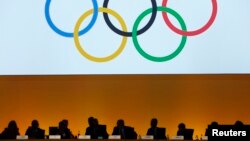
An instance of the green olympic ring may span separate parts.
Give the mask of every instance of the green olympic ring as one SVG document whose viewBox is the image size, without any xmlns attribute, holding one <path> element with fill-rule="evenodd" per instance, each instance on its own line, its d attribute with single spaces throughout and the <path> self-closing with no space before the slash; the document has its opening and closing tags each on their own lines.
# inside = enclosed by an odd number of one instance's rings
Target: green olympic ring
<svg viewBox="0 0 250 141">
<path fill-rule="evenodd" d="M 143 50 L 139 44 L 137 37 L 137 30 L 139 26 L 140 23 L 144 17 L 151 13 L 152 13 L 153 8 L 150 8 L 146 10 L 141 14 L 139 15 L 134 24 L 132 33 L 132 37 L 134 45 L 137 51 L 145 58 L 152 61 L 157 62 L 162 62 L 170 60 L 174 58 L 181 52 L 185 45 L 187 40 L 187 36 L 182 36 L 181 42 L 180 43 L 178 47 L 174 52 L 169 55 L 163 57 L 159 57 L 153 56 L 147 53 Z M 183 31 L 187 31 L 187 28 L 183 19 L 178 13 L 173 10 L 169 8 L 160 6 L 161 7 L 157 7 L 157 11 L 161 11 L 169 13 L 175 17 L 178 21 L 180 24 Z"/>
</svg>

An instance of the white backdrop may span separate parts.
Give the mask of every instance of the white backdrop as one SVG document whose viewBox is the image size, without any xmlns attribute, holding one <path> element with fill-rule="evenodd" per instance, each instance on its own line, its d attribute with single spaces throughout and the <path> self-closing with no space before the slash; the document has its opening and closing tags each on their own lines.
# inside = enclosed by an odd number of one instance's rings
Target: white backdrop
<svg viewBox="0 0 250 141">
<path fill-rule="evenodd" d="M 0 75 L 34 75 L 67 74 L 208 74 L 237 73 L 250 73 L 250 47 L 249 43 L 250 39 L 249 33 L 250 33 L 250 0 L 217 0 L 218 12 L 215 20 L 209 29 L 199 35 L 188 37 L 185 45 L 182 51 L 175 57 L 169 60 L 161 62 L 157 62 L 144 58 L 136 49 L 133 43 L 132 37 L 128 37 L 124 50 L 115 59 L 105 62 L 96 62 L 88 59 L 77 50 L 73 37 L 64 37 L 56 33 L 49 25 L 46 19 L 45 12 L 45 6 L 46 0 L 0 0 Z M 138 36 L 138 41 L 145 52 L 154 56 L 160 57 L 169 55 L 176 49 L 180 43 L 182 36 L 175 33 L 165 24 L 161 12 L 157 12 L 157 16 L 152 26 L 144 33 Z M 97 57 L 103 57 L 112 54 L 118 47 L 123 37 L 113 32 L 107 25 L 103 17 L 103 13 L 99 12 L 96 22 L 89 32 L 79 37 L 80 43 L 84 46 L 84 50 L 90 54 Z M 50 4 L 50 15 L 53 22 L 59 29 L 69 32 L 73 32 L 76 24 L 80 16 L 88 10 L 93 8 L 92 0 L 52 0 Z M 184 20 L 188 30 L 196 30 L 203 26 L 209 19 L 213 9 L 211 0 L 168 0 L 167 6 L 177 12 Z M 121 15 L 127 25 L 128 31 L 132 31 L 133 26 L 138 16 L 145 10 L 152 7 L 151 0 L 109 0 L 108 7 Z M 90 22 L 92 15 L 85 20 L 80 28 L 84 28 Z M 171 21 L 179 28 L 181 28 L 173 16 L 169 15 Z M 110 18 L 116 27 L 121 28 L 116 20 L 109 15 Z M 149 19 L 149 14 L 141 23 L 139 27 L 145 25 Z M 98 0 L 98 6 L 102 8 L 103 0 Z M 163 0 L 156 0 L 158 6 L 161 6 Z"/>
</svg>

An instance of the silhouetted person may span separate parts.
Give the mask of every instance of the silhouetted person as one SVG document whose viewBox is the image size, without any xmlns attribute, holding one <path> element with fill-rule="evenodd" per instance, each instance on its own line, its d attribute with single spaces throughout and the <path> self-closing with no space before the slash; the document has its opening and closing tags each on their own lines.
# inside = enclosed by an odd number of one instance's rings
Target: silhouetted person
<svg viewBox="0 0 250 141">
<path fill-rule="evenodd" d="M 184 136 L 184 134 L 186 127 L 184 123 L 180 123 L 178 126 L 177 136 Z"/>
<path fill-rule="evenodd" d="M 121 139 L 137 139 L 137 134 L 134 130 L 134 128 L 127 126 L 125 126 L 124 120 L 121 119 L 117 121 L 117 125 L 118 126 L 114 127 L 112 135 L 120 135 L 121 137 Z"/>
<path fill-rule="evenodd" d="M 191 129 L 186 129 L 186 127 L 184 123 L 180 123 L 178 126 L 177 136 L 184 136 L 184 140 L 193 140 L 193 136 L 192 138 L 193 135 L 193 131 L 195 130 Z"/>
<path fill-rule="evenodd" d="M 91 139 L 96 139 L 100 138 L 104 139 L 108 139 L 108 134 L 106 130 L 106 125 L 100 125 L 98 121 L 99 120 L 93 117 L 89 117 L 88 120 L 89 127 L 86 128 L 85 136 L 86 135 L 90 135 L 91 137 Z"/>
<path fill-rule="evenodd" d="M 156 118 L 153 118 L 151 121 L 151 128 L 148 129 L 147 134 L 148 135 L 153 135 L 154 137 L 154 139 L 166 139 L 165 132 L 165 128 L 159 128 L 157 127 L 158 121 Z"/>
<path fill-rule="evenodd" d="M 44 139 L 45 135 L 45 130 L 39 128 L 39 122 L 37 120 L 33 120 L 30 127 L 28 127 L 28 129 L 26 131 L 25 135 L 28 135 L 29 139 Z"/>
<path fill-rule="evenodd" d="M 214 121 L 208 126 L 207 130 L 206 128 L 205 136 L 209 136 L 209 134 L 211 134 L 212 129 L 214 129 L 218 128 L 219 125 L 218 122 Z"/>
<path fill-rule="evenodd" d="M 98 138 L 95 127 L 94 126 L 95 122 L 94 124 L 94 117 L 90 117 L 89 116 L 88 121 L 89 126 L 86 128 L 85 135 L 90 135 L 91 137 L 91 139 L 97 139 Z"/>
<path fill-rule="evenodd" d="M 58 133 L 56 134 L 61 135 L 61 139 L 72 139 L 72 135 L 70 129 L 67 128 L 67 123 L 65 121 L 61 121 L 59 122 Z"/>
<path fill-rule="evenodd" d="M 9 122 L 8 127 L 4 129 L 4 130 L 1 134 L 1 138 L 4 139 L 16 139 L 16 136 L 19 135 L 20 135 L 19 132 L 19 130 L 15 121 L 13 120 Z"/>
<path fill-rule="evenodd" d="M 69 130 L 66 132 L 70 132 L 70 137 L 71 139 L 74 138 L 74 137 L 71 131 L 68 127 L 69 123 L 67 119 L 65 119 L 61 121 L 63 122 L 65 126 L 65 130 Z"/>
</svg>

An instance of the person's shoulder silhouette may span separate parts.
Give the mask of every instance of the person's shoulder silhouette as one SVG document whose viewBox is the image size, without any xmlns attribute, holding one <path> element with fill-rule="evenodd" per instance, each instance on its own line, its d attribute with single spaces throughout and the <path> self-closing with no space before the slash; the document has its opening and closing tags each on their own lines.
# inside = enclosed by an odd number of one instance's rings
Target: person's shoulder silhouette
<svg viewBox="0 0 250 141">
<path fill-rule="evenodd" d="M 16 121 L 13 120 L 9 122 L 8 127 L 4 129 L 4 130 L 1 134 L 1 138 L 4 139 L 16 139 L 16 136 L 19 135 L 20 135 L 19 132 L 19 128 L 17 126 Z"/>
<path fill-rule="evenodd" d="M 106 125 L 103 125 L 99 124 L 98 119 L 93 117 L 89 117 L 88 120 L 88 124 L 90 125 L 86 128 L 85 135 L 90 135 L 91 137 L 91 139 L 97 139 L 99 138 L 108 139 L 108 134 L 106 130 Z"/>
<path fill-rule="evenodd" d="M 178 126 L 177 136 L 184 136 L 184 140 L 193 140 L 193 136 L 192 138 L 194 130 L 195 129 L 187 129 L 185 124 L 184 123 L 180 123 Z"/>
<path fill-rule="evenodd" d="M 28 127 L 28 129 L 26 131 L 25 135 L 28 135 L 29 139 L 44 139 L 45 135 L 45 130 L 39 128 L 39 122 L 37 120 L 33 120 L 30 127 Z"/>
<path fill-rule="evenodd" d="M 61 135 L 61 138 L 64 139 L 72 139 L 73 137 L 73 136 L 69 128 L 68 127 L 68 123 L 64 120 L 63 120 L 59 122 L 58 133 L 58 135 Z"/>
<path fill-rule="evenodd" d="M 137 138 L 137 134 L 134 129 L 134 128 L 129 126 L 125 126 L 125 123 L 123 119 L 119 119 L 117 122 L 117 125 L 118 126 L 114 127 L 112 134 L 113 135 L 120 135 L 121 137 L 121 139 L 135 139 Z"/>
<path fill-rule="evenodd" d="M 166 128 L 161 128 L 157 127 L 158 121 L 156 118 L 152 118 L 154 119 L 151 119 L 151 127 L 148 129 L 147 134 L 148 135 L 153 135 L 154 137 L 154 139 L 166 139 L 166 134 L 165 136 Z"/>
</svg>

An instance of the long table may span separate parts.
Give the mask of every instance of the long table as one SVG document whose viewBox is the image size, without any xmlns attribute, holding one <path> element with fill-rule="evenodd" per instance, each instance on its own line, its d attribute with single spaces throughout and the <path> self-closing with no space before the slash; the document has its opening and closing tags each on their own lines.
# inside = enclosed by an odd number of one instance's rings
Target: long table
<svg viewBox="0 0 250 141">
<path fill-rule="evenodd" d="M 8 139 L 0 139 L 0 141 L 20 141 L 18 140 L 25 141 L 23 140 L 32 141 L 42 141 L 40 140 L 47 141 L 168 141 L 166 140 L 150 140 L 146 139 L 148 140 L 144 139 L 146 140 L 140 139 L 135 140 L 121 139 L 15 139 L 17 140 L 11 139 L 12 140 Z M 170 141 L 190 141 L 188 140 L 167 140 Z"/>
</svg>

